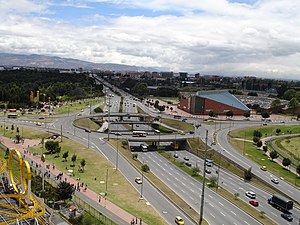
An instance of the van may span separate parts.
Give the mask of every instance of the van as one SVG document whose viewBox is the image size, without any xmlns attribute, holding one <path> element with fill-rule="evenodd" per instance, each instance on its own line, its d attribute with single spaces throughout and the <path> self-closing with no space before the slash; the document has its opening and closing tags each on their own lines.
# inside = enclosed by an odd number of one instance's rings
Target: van
<svg viewBox="0 0 300 225">
<path fill-rule="evenodd" d="M 146 152 L 148 150 L 148 146 L 144 144 L 141 144 L 140 147 L 143 152 Z"/>
</svg>

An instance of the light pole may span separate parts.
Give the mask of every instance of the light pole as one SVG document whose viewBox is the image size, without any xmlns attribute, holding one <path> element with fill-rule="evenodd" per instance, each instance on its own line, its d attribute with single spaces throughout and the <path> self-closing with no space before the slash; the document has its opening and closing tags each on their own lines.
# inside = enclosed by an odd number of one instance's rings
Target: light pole
<svg viewBox="0 0 300 225">
<path fill-rule="evenodd" d="M 109 129 L 110 125 L 110 96 L 108 96 L 109 102 L 108 108 L 109 106 L 108 113 L 108 142 L 110 139 L 110 127 Z"/>
<path fill-rule="evenodd" d="M 244 131 L 244 141 L 243 145 L 244 143 L 243 150 L 243 155 L 245 155 L 245 149 L 246 135 L 246 131 Z"/>
<path fill-rule="evenodd" d="M 108 183 L 108 169 L 107 167 L 106 176 L 106 192 L 105 192 L 107 196 Z"/>
<path fill-rule="evenodd" d="M 143 186 L 144 182 L 143 181 L 144 176 L 143 173 L 143 169 L 142 171 L 142 178 L 141 189 L 140 196 L 140 200 L 143 200 Z"/>
<path fill-rule="evenodd" d="M 208 138 L 208 130 L 206 130 L 205 148 L 204 164 L 203 175 L 202 191 L 201 198 L 200 212 L 200 216 L 199 225 L 201 225 L 203 220 L 203 215 L 204 199 L 205 184 L 206 170 L 205 172 L 206 168 L 206 162 L 205 164 L 207 157 L 207 152 L 208 144 L 207 146 Z"/>
<path fill-rule="evenodd" d="M 118 123 L 117 126 L 117 150 L 116 163 L 116 170 L 118 170 L 118 158 L 119 152 L 118 139 Z"/>
</svg>

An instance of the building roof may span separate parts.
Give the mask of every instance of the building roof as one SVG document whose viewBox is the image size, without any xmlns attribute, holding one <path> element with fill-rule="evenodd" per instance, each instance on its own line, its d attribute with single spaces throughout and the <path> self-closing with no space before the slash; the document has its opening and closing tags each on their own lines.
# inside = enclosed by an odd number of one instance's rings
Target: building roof
<svg viewBox="0 0 300 225">
<path fill-rule="evenodd" d="M 245 105 L 238 99 L 233 95 L 228 92 L 229 91 L 223 90 L 211 90 L 209 91 L 198 91 L 195 95 L 200 97 L 208 99 L 225 104 L 242 110 L 251 110 Z"/>
</svg>

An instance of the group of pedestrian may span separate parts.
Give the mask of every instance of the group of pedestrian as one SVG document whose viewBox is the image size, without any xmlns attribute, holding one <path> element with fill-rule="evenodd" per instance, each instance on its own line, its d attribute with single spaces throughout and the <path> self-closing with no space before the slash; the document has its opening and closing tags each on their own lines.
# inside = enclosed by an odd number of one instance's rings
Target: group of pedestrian
<svg viewBox="0 0 300 225">
<path fill-rule="evenodd" d="M 130 224 L 133 225 L 138 225 L 138 219 L 137 217 L 136 217 L 132 219 Z M 139 221 L 140 219 L 140 223 L 139 224 L 142 225 L 142 220 L 140 217 Z"/>
</svg>

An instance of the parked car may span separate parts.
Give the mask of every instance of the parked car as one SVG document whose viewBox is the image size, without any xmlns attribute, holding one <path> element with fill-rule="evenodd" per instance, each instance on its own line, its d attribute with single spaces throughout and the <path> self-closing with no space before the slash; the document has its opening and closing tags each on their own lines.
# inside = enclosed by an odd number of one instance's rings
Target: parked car
<svg viewBox="0 0 300 225">
<path fill-rule="evenodd" d="M 178 158 L 178 154 L 176 152 L 174 155 L 174 158 Z"/>
<path fill-rule="evenodd" d="M 211 174 L 211 170 L 207 169 L 204 171 L 209 174 Z"/>
<path fill-rule="evenodd" d="M 189 159 L 186 155 L 184 158 L 184 160 L 189 161 Z"/>
<path fill-rule="evenodd" d="M 254 206 L 257 207 L 259 204 L 257 200 L 249 200 L 249 203 Z"/>
</svg>

